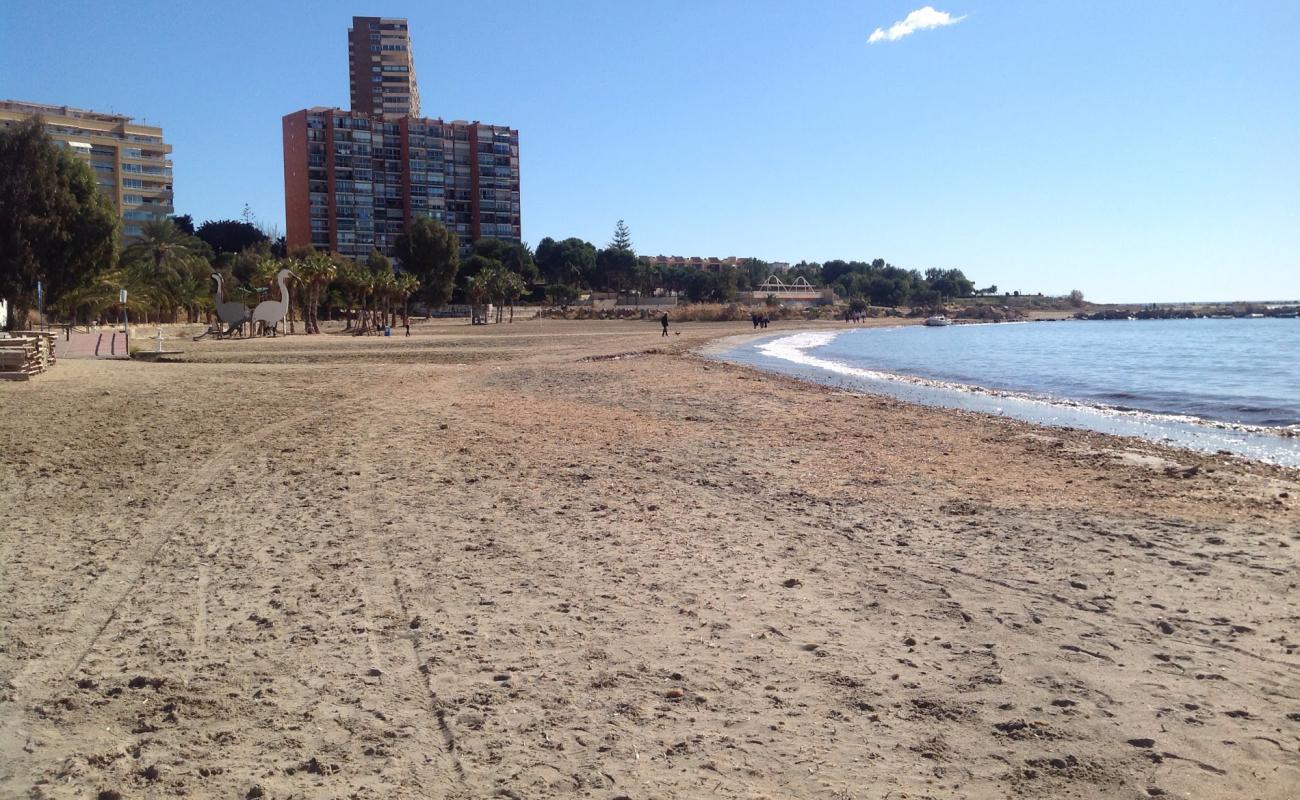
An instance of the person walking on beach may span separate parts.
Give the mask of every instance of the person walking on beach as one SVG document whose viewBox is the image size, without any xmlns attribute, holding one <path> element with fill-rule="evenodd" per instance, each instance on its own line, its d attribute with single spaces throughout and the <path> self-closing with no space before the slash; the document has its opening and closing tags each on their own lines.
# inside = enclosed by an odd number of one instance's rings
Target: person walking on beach
<svg viewBox="0 0 1300 800">
<path fill-rule="evenodd" d="M 669 319 L 669 315 L 665 312 L 662 316 L 660 320 L 662 327 L 662 337 L 668 337 Z"/>
<path fill-rule="evenodd" d="M 410 324 L 408 319 L 405 324 L 405 336 L 410 338 Z"/>
</svg>

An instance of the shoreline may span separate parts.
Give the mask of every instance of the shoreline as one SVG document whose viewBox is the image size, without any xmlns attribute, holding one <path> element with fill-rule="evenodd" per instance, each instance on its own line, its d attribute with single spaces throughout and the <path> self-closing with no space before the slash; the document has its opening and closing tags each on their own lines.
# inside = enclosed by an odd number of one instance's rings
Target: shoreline
<svg viewBox="0 0 1300 800">
<path fill-rule="evenodd" d="M 668 340 L 650 323 L 549 321 L 479 329 L 438 323 L 415 325 L 411 339 L 326 337 L 187 343 L 186 363 L 64 361 L 35 381 L 0 387 L 0 446 L 19 457 L 0 479 L 0 504 L 10 509 L 0 541 L 0 794 L 70 797 L 101 791 L 229 796 L 469 796 L 819 796 L 860 792 L 1027 798 L 1150 795 L 1287 797 L 1300 779 L 1300 699 L 1286 689 L 1300 665 L 1296 637 L 1300 481 L 1274 468 L 1107 437 L 843 391 L 705 358 L 698 349 L 747 331 L 748 323 L 689 324 Z"/>
<path fill-rule="evenodd" d="M 746 351 L 746 346 L 764 339 L 777 340 L 809 334 L 841 335 L 858 329 L 801 328 L 782 333 L 726 337 L 696 351 L 702 357 L 748 367 L 769 374 L 780 374 L 824 386 L 929 407 L 968 411 L 1003 418 L 1016 419 L 1052 430 L 1086 431 L 1165 445 L 1175 452 L 1191 452 L 1243 459 L 1300 473 L 1300 453 L 1285 448 L 1300 436 L 1300 426 L 1269 427 L 1131 408 L 1121 408 L 1071 399 L 944 380 L 888 370 L 849 366 L 810 355 L 796 360 Z M 830 341 L 816 343 L 819 348 Z"/>
</svg>

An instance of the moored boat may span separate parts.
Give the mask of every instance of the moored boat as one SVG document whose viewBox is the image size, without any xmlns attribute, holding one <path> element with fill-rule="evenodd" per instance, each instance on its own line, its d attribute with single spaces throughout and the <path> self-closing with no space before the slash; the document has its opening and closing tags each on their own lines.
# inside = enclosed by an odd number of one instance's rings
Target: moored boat
<svg viewBox="0 0 1300 800">
<path fill-rule="evenodd" d="M 924 324 L 927 326 L 938 327 L 948 326 L 952 324 L 952 321 L 943 315 L 935 315 L 926 319 Z"/>
</svg>

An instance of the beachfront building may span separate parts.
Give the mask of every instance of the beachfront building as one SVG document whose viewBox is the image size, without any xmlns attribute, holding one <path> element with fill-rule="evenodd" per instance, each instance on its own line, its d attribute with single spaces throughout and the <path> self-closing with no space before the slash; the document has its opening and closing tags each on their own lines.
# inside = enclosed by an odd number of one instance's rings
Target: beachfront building
<svg viewBox="0 0 1300 800">
<path fill-rule="evenodd" d="M 6 100 L 0 102 L 0 127 L 14 125 L 35 117 L 42 119 L 46 131 L 58 145 L 90 165 L 99 187 L 112 201 L 123 224 L 123 237 L 127 240 L 140 236 L 143 222 L 174 213 L 172 175 L 171 146 L 163 141 L 163 133 L 160 127 L 134 123 L 130 117 L 61 106 Z"/>
<path fill-rule="evenodd" d="M 389 118 L 365 111 L 318 107 L 290 113 L 282 119 L 286 208 L 286 242 L 290 248 L 307 245 L 361 260 L 374 249 L 392 257 L 397 239 L 413 219 L 424 216 L 439 220 L 458 235 L 464 249 L 481 237 L 521 241 L 518 130 L 475 122 L 408 117 Z"/>
<path fill-rule="evenodd" d="M 704 258 L 698 257 L 660 256 L 641 256 L 640 261 L 647 266 L 668 269 L 678 268 L 698 270 L 720 275 L 727 268 L 742 268 L 748 259 L 736 257 L 719 258 L 715 257 Z"/>
<path fill-rule="evenodd" d="M 394 119 L 420 116 L 420 98 L 407 20 L 399 18 L 354 17 L 348 32 L 348 47 L 351 105 L 353 110 Z"/>
</svg>

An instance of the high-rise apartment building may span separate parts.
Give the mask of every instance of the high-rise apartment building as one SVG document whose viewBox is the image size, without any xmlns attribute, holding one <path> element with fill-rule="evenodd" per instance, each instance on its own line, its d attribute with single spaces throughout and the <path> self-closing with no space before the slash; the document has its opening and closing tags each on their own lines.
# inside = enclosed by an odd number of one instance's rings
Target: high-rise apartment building
<svg viewBox="0 0 1300 800">
<path fill-rule="evenodd" d="M 389 119 L 420 115 L 420 101 L 407 19 L 368 17 L 354 17 L 348 32 L 348 51 L 352 110 L 382 116 Z"/>
<path fill-rule="evenodd" d="M 458 234 L 464 248 L 482 236 L 521 241 L 518 130 L 475 122 L 407 117 L 388 119 L 372 113 L 319 107 L 295 112 L 283 118 L 287 246 L 309 245 L 363 260 L 374 249 L 392 256 L 397 238 L 414 218 L 425 216 L 438 220 Z"/>
<path fill-rule="evenodd" d="M 90 165 L 99 187 L 113 202 L 122 221 L 124 239 L 140 236 L 143 221 L 174 214 L 172 177 L 171 146 L 163 142 L 162 128 L 134 123 L 129 117 L 67 107 L 14 101 L 0 101 L 0 127 L 14 125 L 34 117 L 40 117 L 46 130 L 58 145 Z"/>
<path fill-rule="evenodd" d="M 458 235 L 464 250 L 482 236 L 521 241 L 519 148 L 518 131 L 508 127 L 419 117 L 420 100 L 406 19 L 354 17 L 348 38 L 352 110 L 316 107 L 291 113 L 283 118 L 286 213 L 286 241 L 289 247 L 309 245 L 363 260 L 374 248 L 392 257 L 397 239 L 418 216 L 439 220 Z"/>
</svg>

